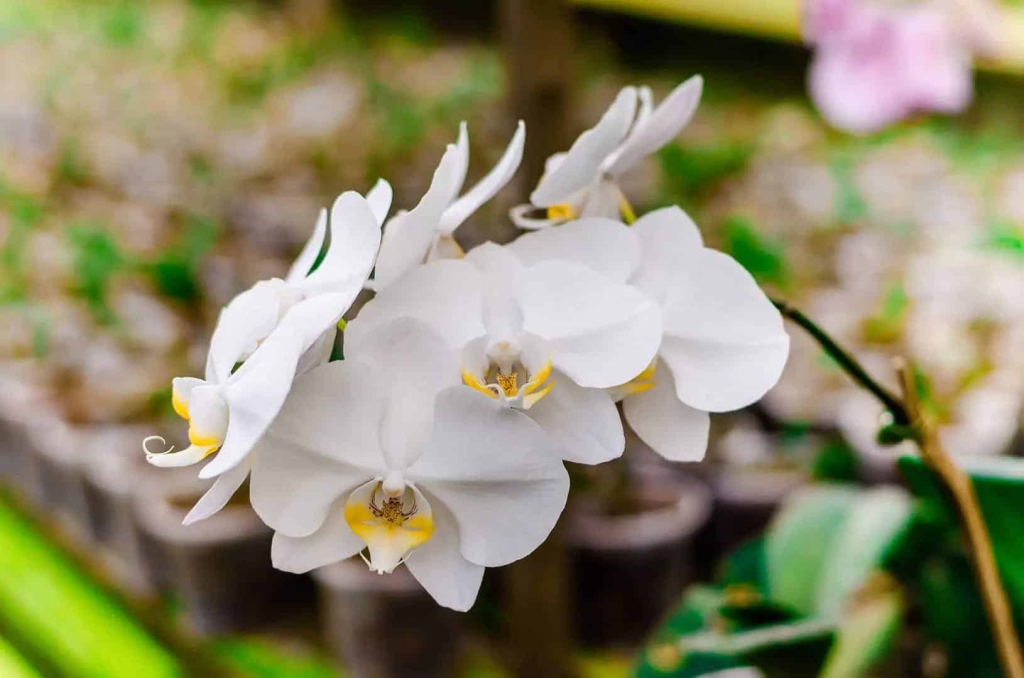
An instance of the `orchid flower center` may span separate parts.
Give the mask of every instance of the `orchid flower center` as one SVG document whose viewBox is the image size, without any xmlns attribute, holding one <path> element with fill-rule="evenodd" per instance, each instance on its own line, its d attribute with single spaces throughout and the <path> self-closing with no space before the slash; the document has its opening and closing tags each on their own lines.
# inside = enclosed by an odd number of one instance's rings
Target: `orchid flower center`
<svg viewBox="0 0 1024 678">
<path fill-rule="evenodd" d="M 514 360 L 492 360 L 483 374 L 474 374 L 472 370 L 463 366 L 462 373 L 464 384 L 510 407 L 528 410 L 550 392 L 555 382 L 551 380 L 552 366 L 550 359 L 534 372 L 530 371 L 517 356 Z"/>
<path fill-rule="evenodd" d="M 547 207 L 547 218 L 552 220 L 563 221 L 574 220 L 577 216 L 577 211 L 572 204 L 566 202 Z"/>
<path fill-rule="evenodd" d="M 370 556 L 363 558 L 369 568 L 380 574 L 390 573 L 408 558 L 413 550 L 430 539 L 435 528 L 431 508 L 423 495 L 411 485 L 406 485 L 399 475 L 392 473 L 382 481 L 376 480 L 354 490 L 345 505 L 344 516 L 350 528 L 367 546 Z"/>
</svg>

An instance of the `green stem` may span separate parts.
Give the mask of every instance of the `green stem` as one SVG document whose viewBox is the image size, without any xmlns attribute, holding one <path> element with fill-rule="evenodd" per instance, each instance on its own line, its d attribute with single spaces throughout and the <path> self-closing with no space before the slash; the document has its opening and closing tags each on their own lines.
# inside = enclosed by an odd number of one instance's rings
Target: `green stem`
<svg viewBox="0 0 1024 678">
<path fill-rule="evenodd" d="M 856 359 L 833 339 L 825 331 L 799 310 L 787 302 L 771 298 L 772 302 L 779 311 L 809 334 L 822 348 L 856 383 L 869 391 L 883 404 L 893 417 L 895 424 L 902 426 L 910 425 L 912 421 L 904 404 L 897 396 L 876 381 Z"/>
</svg>

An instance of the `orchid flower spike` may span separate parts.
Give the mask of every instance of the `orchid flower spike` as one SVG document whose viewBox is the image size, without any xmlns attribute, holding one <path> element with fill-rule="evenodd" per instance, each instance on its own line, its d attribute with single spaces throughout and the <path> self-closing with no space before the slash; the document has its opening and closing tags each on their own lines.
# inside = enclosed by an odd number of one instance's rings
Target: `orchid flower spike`
<svg viewBox="0 0 1024 678">
<path fill-rule="evenodd" d="M 469 159 L 469 141 L 466 123 L 461 124 L 457 143 L 449 146 L 433 176 L 430 187 L 417 206 L 409 212 L 398 214 L 387 223 L 374 277 L 367 287 L 379 291 L 415 267 L 428 261 L 447 258 L 459 258 L 464 254 L 454 238 L 454 231 L 478 209 L 494 197 L 513 177 L 521 162 L 525 140 L 525 125 L 521 120 L 506 150 L 496 165 L 471 189 L 459 198 L 467 174 Z"/>
<path fill-rule="evenodd" d="M 148 461 L 157 467 L 189 466 L 217 454 L 199 473 L 202 478 L 220 477 L 185 520 L 188 524 L 209 516 L 222 508 L 248 475 L 247 456 L 282 407 L 296 374 L 326 360 L 322 347 L 325 334 L 333 340 L 334 328 L 357 295 L 371 271 L 380 241 L 380 221 L 386 211 L 383 198 L 376 203 L 351 191 L 339 197 L 332 208 L 331 244 L 321 266 L 307 276 L 260 283 L 237 297 L 223 310 L 211 342 L 204 381 L 188 377 L 173 380 L 173 402 L 175 411 L 189 422 L 190 447 L 180 452 L 154 452 L 148 447 L 157 437 L 148 438 L 144 443 Z M 308 244 L 292 271 L 307 271 L 320 248 Z M 322 242 L 326 219 L 323 214 L 313 239 Z"/>
<path fill-rule="evenodd" d="M 779 379 L 788 356 L 789 342 L 781 316 L 744 267 L 727 255 L 704 246 L 698 228 L 682 210 L 674 206 L 647 214 L 630 227 L 607 219 L 583 219 L 556 228 L 525 234 L 510 246 L 524 264 L 535 266 L 552 258 L 576 261 L 612 280 L 628 274 L 629 282 L 662 311 L 663 331 L 656 357 L 632 378 L 610 391 L 618 399 L 622 399 L 625 418 L 643 441 L 667 459 L 675 461 L 699 461 L 705 454 L 709 429 L 709 413 L 737 410 L 759 400 Z M 629 270 L 610 266 L 610 252 L 625 249 L 630 238 L 639 250 L 638 265 Z"/>
<path fill-rule="evenodd" d="M 527 417 L 459 384 L 457 354 L 427 325 L 406 317 L 375 328 L 359 357 L 323 365 L 298 380 L 282 412 L 253 453 L 250 495 L 255 511 L 276 532 L 271 550 L 275 568 L 300 573 L 360 554 L 372 571 L 387 575 L 402 563 L 440 605 L 463 611 L 474 603 L 485 568 L 505 565 L 529 554 L 546 539 L 566 504 L 570 479 L 545 433 Z"/>
<path fill-rule="evenodd" d="M 376 328 L 398 317 L 413 317 L 428 324 L 459 354 L 461 381 L 477 392 L 477 396 L 526 413 L 557 440 L 560 456 L 574 462 L 596 464 L 620 456 L 625 445 L 621 421 L 611 396 L 603 389 L 628 381 L 653 361 L 662 335 L 661 314 L 656 304 L 624 281 L 640 260 L 639 244 L 625 236 L 609 244 L 603 265 L 620 276 L 616 280 L 575 262 L 552 260 L 526 266 L 512 249 L 487 243 L 470 251 L 464 259 L 437 261 L 418 267 L 378 294 L 346 328 L 346 356 L 358 357 L 371 347 Z"/>
<path fill-rule="evenodd" d="M 984 0 L 932 0 L 911 4 L 893 4 L 875 0 L 805 0 L 804 35 L 806 42 L 815 48 L 809 75 L 810 95 L 821 114 L 833 127 L 856 134 L 874 132 L 911 115 L 923 112 L 958 113 L 969 105 L 973 95 L 972 76 L 972 54 L 992 50 L 998 34 L 998 13 Z"/>
<path fill-rule="evenodd" d="M 703 79 L 698 75 L 690 78 L 675 88 L 656 108 L 653 104 L 653 95 L 648 87 L 623 89 L 595 127 L 582 133 L 567 152 L 551 156 L 546 163 L 546 171 L 530 197 L 530 203 L 515 207 L 509 215 L 519 228 L 533 230 L 583 217 L 623 218 L 628 221 L 634 220 L 632 208 L 617 184 L 618 179 L 640 161 L 673 140 L 688 123 L 697 109 L 703 88 Z"/>
</svg>

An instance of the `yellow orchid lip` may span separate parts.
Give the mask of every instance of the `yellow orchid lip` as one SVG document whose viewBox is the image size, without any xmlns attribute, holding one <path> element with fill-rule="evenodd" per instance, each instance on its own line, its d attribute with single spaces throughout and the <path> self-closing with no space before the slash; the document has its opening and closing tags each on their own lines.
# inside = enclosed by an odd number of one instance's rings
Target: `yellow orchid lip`
<svg viewBox="0 0 1024 678">
<path fill-rule="evenodd" d="M 403 562 L 410 552 L 430 539 L 436 527 L 429 506 L 421 507 L 412 487 L 406 488 L 397 496 L 391 496 L 384 492 L 381 481 L 376 481 L 367 500 L 363 499 L 359 492 L 354 492 L 345 505 L 344 517 L 351 530 L 367 545 L 370 555 L 367 565 L 380 574 L 390 573 Z"/>
<path fill-rule="evenodd" d="M 187 403 L 176 391 L 172 393 L 172 406 L 175 413 L 183 419 L 187 421 L 189 420 L 189 411 Z"/>
<path fill-rule="evenodd" d="M 546 212 L 547 218 L 553 220 L 566 221 L 575 219 L 577 216 L 575 208 L 570 203 L 561 203 L 547 207 Z"/>
</svg>

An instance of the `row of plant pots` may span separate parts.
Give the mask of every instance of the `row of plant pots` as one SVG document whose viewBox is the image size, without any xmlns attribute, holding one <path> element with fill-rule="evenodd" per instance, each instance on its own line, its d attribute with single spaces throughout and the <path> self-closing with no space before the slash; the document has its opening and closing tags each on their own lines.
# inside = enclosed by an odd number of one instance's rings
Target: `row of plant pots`
<svg viewBox="0 0 1024 678">
<path fill-rule="evenodd" d="M 16 407 L 7 402 L 0 423 L 0 480 L 53 520 L 64 534 L 95 556 L 130 595 L 142 597 L 170 591 L 182 602 L 183 622 L 196 634 L 218 634 L 257 629 L 271 630 L 311 609 L 317 599 L 325 642 L 355 676 L 450 676 L 465 617 L 438 607 L 403 568 L 389 577 L 376 576 L 357 559 L 321 569 L 310 579 L 273 570 L 269 556 L 272 535 L 241 497 L 211 519 L 183 527 L 182 518 L 205 488 L 192 469 L 156 469 L 146 464 L 139 444 L 148 432 L 135 426 L 74 427 L 28 400 L 16 400 Z M 702 476 L 684 467 L 662 464 L 641 453 L 633 456 L 632 484 L 639 500 L 631 513 L 613 515 L 586 501 L 572 501 L 564 519 L 576 639 L 586 647 L 636 646 L 678 596 L 722 551 L 766 524 L 777 502 L 800 480 L 789 473 L 782 482 L 762 482 L 763 475 L 721 473 Z M 501 572 L 489 576 L 491 602 L 501 610 Z"/>
</svg>

